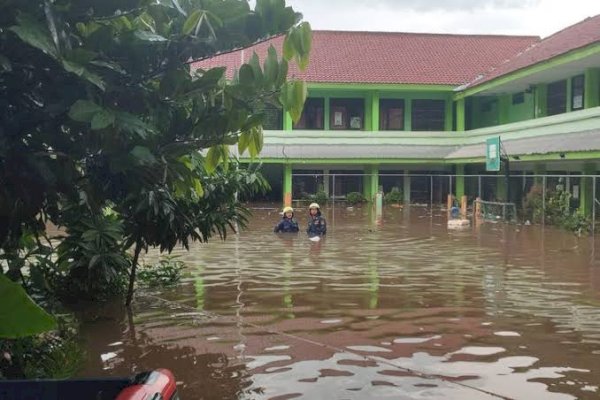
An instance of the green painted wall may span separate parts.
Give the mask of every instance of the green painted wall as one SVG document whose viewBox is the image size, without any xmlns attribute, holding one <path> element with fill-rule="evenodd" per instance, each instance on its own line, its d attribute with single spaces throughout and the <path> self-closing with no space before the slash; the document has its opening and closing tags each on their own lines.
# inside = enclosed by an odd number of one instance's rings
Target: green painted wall
<svg viewBox="0 0 600 400">
<path fill-rule="evenodd" d="M 470 125 L 473 129 L 495 126 L 499 124 L 499 101 L 497 97 L 487 96 L 482 96 L 472 98 L 472 109 Z"/>
<path fill-rule="evenodd" d="M 510 112 L 511 102 L 512 96 L 509 94 L 505 94 L 498 97 L 498 124 L 505 124 L 510 122 L 510 115 L 509 110 Z"/>
<path fill-rule="evenodd" d="M 513 104 L 513 95 L 509 95 L 508 103 L 507 120 L 508 123 L 523 121 L 534 118 L 534 96 L 532 91 L 528 93 L 523 92 L 523 103 Z"/>
<path fill-rule="evenodd" d="M 600 105 L 600 68 L 590 68 L 585 70 L 585 81 L 584 100 L 584 104 L 585 108 L 589 108 L 596 107 Z"/>
</svg>

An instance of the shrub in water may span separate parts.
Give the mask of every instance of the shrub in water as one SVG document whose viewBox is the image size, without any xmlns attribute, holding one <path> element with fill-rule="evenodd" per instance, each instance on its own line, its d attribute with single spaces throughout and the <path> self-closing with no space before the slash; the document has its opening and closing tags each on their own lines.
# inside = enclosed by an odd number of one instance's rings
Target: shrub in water
<svg viewBox="0 0 600 400">
<path fill-rule="evenodd" d="M 314 195 L 313 200 L 321 205 L 327 203 L 328 199 L 328 198 L 327 194 L 323 191 L 319 191 Z"/>
<path fill-rule="evenodd" d="M 541 185 L 534 185 L 526 197 L 523 204 L 523 210 L 524 218 L 536 222 L 541 222 L 543 217 L 545 223 L 557 226 L 580 235 L 591 231 L 591 222 L 588 217 L 571 208 L 571 194 L 563 190 L 546 191 L 545 209 L 544 211 L 543 191 Z"/>
<path fill-rule="evenodd" d="M 351 192 L 346 195 L 346 199 L 347 203 L 351 205 L 355 205 L 360 204 L 366 202 L 366 200 L 362 193 L 358 192 Z"/>
<path fill-rule="evenodd" d="M 165 258 L 152 265 L 144 265 L 140 270 L 138 276 L 140 282 L 148 286 L 154 287 L 159 286 L 167 286 L 177 284 L 181 279 L 181 275 L 182 271 L 185 267 L 185 263 L 183 261 L 175 259 L 178 257 L 165 257 Z"/>
<path fill-rule="evenodd" d="M 398 204 L 402 202 L 403 200 L 403 194 L 401 190 L 397 187 L 393 187 L 391 191 L 386 194 L 385 193 L 384 199 L 385 203 L 390 204 Z"/>
<path fill-rule="evenodd" d="M 81 368 L 85 359 L 85 354 L 77 338 L 78 329 L 73 321 L 66 318 L 59 318 L 59 330 L 33 336 L 11 340 L 0 340 L 0 379 L 65 379 L 73 377 Z"/>
</svg>

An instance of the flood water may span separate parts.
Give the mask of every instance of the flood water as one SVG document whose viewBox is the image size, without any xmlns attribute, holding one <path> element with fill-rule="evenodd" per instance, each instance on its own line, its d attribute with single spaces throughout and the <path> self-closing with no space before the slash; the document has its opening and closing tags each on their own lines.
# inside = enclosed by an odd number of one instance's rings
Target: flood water
<svg viewBox="0 0 600 400">
<path fill-rule="evenodd" d="M 101 376 L 125 375 L 159 367 L 170 368 L 177 377 L 182 399 L 461 399 L 598 399 L 600 395 L 600 254 L 596 255 L 594 241 L 550 228 L 487 223 L 464 231 L 448 231 L 445 215 L 422 208 L 384 210 L 383 224 L 374 223 L 367 208 L 324 210 L 330 227 L 326 239 L 314 244 L 302 232 L 296 236 L 274 235 L 271 229 L 279 218 L 275 210 L 255 210 L 249 228 L 238 236 L 193 247 L 189 253 L 178 252 L 189 267 L 182 285 L 161 292 L 139 291 L 132 316 L 121 310 L 104 310 L 83 319 L 82 330 L 89 360 L 81 374 Z M 305 224 L 304 209 L 298 221 Z"/>
</svg>

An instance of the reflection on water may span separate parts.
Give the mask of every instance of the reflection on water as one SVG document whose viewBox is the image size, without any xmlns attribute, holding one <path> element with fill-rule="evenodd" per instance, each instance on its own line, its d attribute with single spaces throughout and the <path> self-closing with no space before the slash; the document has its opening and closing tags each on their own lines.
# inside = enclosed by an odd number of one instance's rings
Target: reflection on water
<svg viewBox="0 0 600 400">
<path fill-rule="evenodd" d="M 276 210 L 257 210 L 248 230 L 226 242 L 213 242 L 180 254 L 189 266 L 188 277 L 179 288 L 139 295 L 132 316 L 121 309 L 102 311 L 82 324 L 90 358 L 85 375 L 119 375 L 162 366 L 174 370 L 184 399 L 284 399 L 299 398 L 364 399 L 383 398 L 406 399 L 596 399 L 600 394 L 600 269 L 592 240 L 582 239 L 548 228 L 489 224 L 461 231 L 448 231 L 443 214 L 416 208 L 411 210 L 385 209 L 382 221 L 375 222 L 366 208 L 339 209 L 325 211 L 329 223 L 328 236 L 320 242 L 311 242 L 303 235 L 274 235 L 271 228 L 278 218 Z"/>
</svg>

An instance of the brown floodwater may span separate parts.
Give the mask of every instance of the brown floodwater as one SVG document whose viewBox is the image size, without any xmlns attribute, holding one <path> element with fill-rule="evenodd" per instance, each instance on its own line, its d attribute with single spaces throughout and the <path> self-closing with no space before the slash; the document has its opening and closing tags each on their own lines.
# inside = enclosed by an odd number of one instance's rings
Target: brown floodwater
<svg viewBox="0 0 600 400">
<path fill-rule="evenodd" d="M 460 231 L 447 230 L 445 214 L 423 208 L 385 209 L 382 223 L 374 222 L 368 207 L 351 209 L 324 210 L 330 227 L 326 239 L 311 243 L 303 232 L 298 235 L 275 235 L 271 229 L 279 218 L 275 209 L 256 209 L 247 230 L 224 241 L 195 246 L 188 252 L 176 251 L 188 265 L 182 285 L 161 291 L 138 291 L 132 315 L 119 308 L 93 311 L 82 317 L 82 332 L 89 357 L 82 375 L 115 376 L 161 367 L 172 369 L 177 378 L 182 399 L 463 399 L 596 399 L 600 397 L 600 258 L 600 243 L 548 227 L 507 225 L 490 223 Z M 304 227 L 305 216 L 298 217 Z"/>
</svg>

